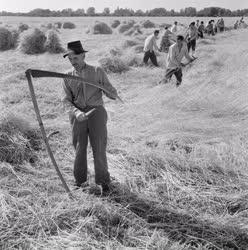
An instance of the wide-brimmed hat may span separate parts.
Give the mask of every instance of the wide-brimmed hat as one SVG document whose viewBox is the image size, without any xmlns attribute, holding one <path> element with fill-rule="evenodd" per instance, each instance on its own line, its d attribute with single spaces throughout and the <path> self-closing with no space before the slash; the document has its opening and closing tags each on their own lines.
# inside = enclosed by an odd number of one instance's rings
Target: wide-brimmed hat
<svg viewBox="0 0 248 250">
<path fill-rule="evenodd" d="M 85 50 L 84 50 L 80 41 L 79 40 L 77 41 L 69 42 L 67 45 L 67 50 L 66 54 L 63 55 L 64 59 L 67 55 L 68 56 L 69 53 L 74 52 L 75 54 L 79 54 L 89 52 Z"/>
</svg>

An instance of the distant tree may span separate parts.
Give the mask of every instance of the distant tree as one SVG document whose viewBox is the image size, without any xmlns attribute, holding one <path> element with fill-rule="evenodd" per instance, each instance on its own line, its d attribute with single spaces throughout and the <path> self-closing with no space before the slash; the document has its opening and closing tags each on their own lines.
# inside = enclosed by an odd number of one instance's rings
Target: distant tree
<svg viewBox="0 0 248 250">
<path fill-rule="evenodd" d="M 135 16 L 145 16 L 145 13 L 141 10 L 140 9 L 135 12 Z"/>
<path fill-rule="evenodd" d="M 185 16 L 192 16 L 190 17 L 196 16 L 197 12 L 196 8 L 192 7 L 187 7 L 186 9 L 185 7 L 184 14 L 185 12 Z"/>
<path fill-rule="evenodd" d="M 89 7 L 87 10 L 87 15 L 89 16 L 93 16 L 97 13 L 95 13 L 95 8 L 93 7 Z"/>
<path fill-rule="evenodd" d="M 85 15 L 85 11 L 82 7 L 82 9 L 78 9 L 75 11 L 73 13 L 74 16 L 84 16 Z"/>
<path fill-rule="evenodd" d="M 29 16 L 34 16 L 47 17 L 51 16 L 52 13 L 51 10 L 47 9 L 43 9 L 37 8 L 33 10 L 32 10 L 29 12 L 28 13 Z"/>
<path fill-rule="evenodd" d="M 107 6 L 107 8 L 104 8 L 103 13 L 104 16 L 109 16 L 110 14 L 110 10 Z"/>
<path fill-rule="evenodd" d="M 164 8 L 157 8 L 150 10 L 148 15 L 151 16 L 167 16 L 168 14 L 167 10 Z"/>
<path fill-rule="evenodd" d="M 73 15 L 73 10 L 70 8 L 66 8 L 68 9 L 63 9 L 61 12 L 62 16 L 69 16 L 69 17 Z"/>
<path fill-rule="evenodd" d="M 132 9 L 124 8 L 120 8 L 118 6 L 116 10 L 114 10 L 113 15 L 116 16 L 134 16 L 135 14 L 135 13 Z"/>
</svg>

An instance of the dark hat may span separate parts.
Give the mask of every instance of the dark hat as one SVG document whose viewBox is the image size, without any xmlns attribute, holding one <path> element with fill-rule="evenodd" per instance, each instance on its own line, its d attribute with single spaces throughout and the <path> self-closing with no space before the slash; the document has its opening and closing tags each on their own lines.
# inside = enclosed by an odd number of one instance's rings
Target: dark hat
<svg viewBox="0 0 248 250">
<path fill-rule="evenodd" d="M 70 52 L 74 52 L 75 54 L 79 54 L 84 53 L 89 51 L 85 51 L 82 46 L 81 42 L 79 40 L 77 41 L 69 42 L 67 45 L 67 53 L 63 55 L 64 59 Z"/>
</svg>

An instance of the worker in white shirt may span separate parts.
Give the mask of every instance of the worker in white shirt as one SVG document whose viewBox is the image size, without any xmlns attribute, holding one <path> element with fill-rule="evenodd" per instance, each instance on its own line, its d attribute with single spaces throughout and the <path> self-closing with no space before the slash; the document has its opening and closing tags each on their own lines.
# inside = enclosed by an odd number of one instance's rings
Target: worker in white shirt
<svg viewBox="0 0 248 250">
<path fill-rule="evenodd" d="M 178 35 L 176 43 L 170 46 L 168 55 L 167 56 L 166 67 L 166 71 L 164 79 L 163 79 L 158 83 L 167 83 L 171 78 L 174 74 L 177 80 L 176 87 L 177 85 L 177 87 L 181 85 L 182 81 L 182 67 L 186 65 L 181 62 L 184 57 L 188 60 L 190 61 L 194 61 L 196 59 L 189 55 L 187 45 L 182 35 Z"/>
<path fill-rule="evenodd" d="M 174 25 L 172 25 L 171 30 L 171 32 L 175 34 L 178 30 L 177 26 L 178 24 L 177 20 L 176 22 L 175 20 Z"/>
<path fill-rule="evenodd" d="M 158 40 L 159 30 L 155 30 L 154 33 L 146 38 L 144 46 L 144 56 L 143 61 L 147 66 L 149 58 L 155 66 L 158 67 L 159 67 L 158 63 L 157 62 L 157 58 L 155 54 L 154 50 L 160 51 L 160 50 L 157 45 L 156 40 Z"/>
</svg>

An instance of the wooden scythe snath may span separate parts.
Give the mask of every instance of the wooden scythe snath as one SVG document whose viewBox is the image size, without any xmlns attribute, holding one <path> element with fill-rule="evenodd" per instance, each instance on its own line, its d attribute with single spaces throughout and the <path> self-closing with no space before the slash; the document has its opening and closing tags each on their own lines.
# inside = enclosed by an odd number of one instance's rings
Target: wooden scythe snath
<svg viewBox="0 0 248 250">
<path fill-rule="evenodd" d="M 47 137 L 43 123 L 41 117 L 33 85 L 32 81 L 32 77 L 36 78 L 47 77 L 62 78 L 75 80 L 79 81 L 83 81 L 85 84 L 93 86 L 102 90 L 106 93 L 111 94 L 111 93 L 102 86 L 99 85 L 94 83 L 88 82 L 84 79 L 80 77 L 71 75 L 54 72 L 40 70 L 32 69 L 27 69 L 25 73 L 27 78 L 30 92 L 35 111 L 40 128 L 42 135 L 44 141 L 50 158 L 61 181 L 64 187 L 70 198 L 73 198 L 72 194 L 67 184 L 60 171 L 49 144 L 49 137 Z M 117 99 L 121 101 L 123 103 L 122 99 L 117 95 Z"/>
</svg>

